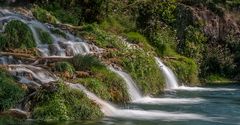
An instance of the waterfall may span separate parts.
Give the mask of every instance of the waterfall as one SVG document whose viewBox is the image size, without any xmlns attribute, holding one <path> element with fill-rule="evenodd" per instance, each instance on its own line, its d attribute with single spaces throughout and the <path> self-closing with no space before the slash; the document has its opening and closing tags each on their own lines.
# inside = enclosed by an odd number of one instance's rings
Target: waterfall
<svg viewBox="0 0 240 125">
<path fill-rule="evenodd" d="M 155 110 L 150 110 L 146 111 L 142 110 L 125 109 L 121 109 L 117 108 L 109 103 L 106 102 L 101 99 L 94 94 L 89 91 L 83 86 L 79 84 L 66 83 L 69 84 L 71 88 L 77 89 L 83 91 L 90 99 L 95 101 L 96 103 L 100 105 L 102 112 L 106 115 L 104 116 L 113 117 L 123 118 L 136 119 L 148 119 L 150 120 L 155 119 L 159 119 L 171 121 L 184 120 L 194 120 L 198 119 L 201 120 L 205 120 L 209 121 L 209 118 L 205 117 L 206 116 L 196 114 L 188 113 L 183 113 L 177 112 L 179 113 L 171 112 L 173 113 L 161 111 Z"/>
<path fill-rule="evenodd" d="M 173 71 L 164 64 L 160 59 L 161 58 L 155 57 L 157 63 L 159 67 L 163 73 L 165 77 L 166 81 L 166 88 L 169 89 L 175 89 L 179 87 L 176 76 L 174 75 Z"/>
<path fill-rule="evenodd" d="M 0 12 L 6 17 L 0 17 L 0 22 L 7 22 L 13 20 L 19 20 L 28 25 L 32 32 L 38 48 L 42 56 L 50 57 L 51 56 L 57 56 L 62 57 L 69 56 L 67 57 L 73 56 L 77 54 L 88 54 L 94 51 L 99 51 L 99 48 L 93 45 L 88 44 L 81 39 L 74 36 L 66 32 L 67 38 L 60 38 L 56 35 L 52 34 L 47 25 L 39 22 L 30 18 L 25 17 L 21 15 L 12 13 L 4 10 L 0 10 Z M 121 109 L 105 101 L 98 97 L 94 94 L 89 91 L 83 86 L 79 84 L 74 84 L 66 82 L 71 88 L 79 90 L 84 92 L 88 97 L 90 99 L 96 102 L 100 106 L 102 111 L 106 116 L 111 117 L 128 118 L 133 119 L 154 119 L 173 120 L 191 120 L 195 119 L 204 120 L 208 120 L 210 119 L 202 115 L 188 113 L 178 112 L 167 112 L 156 110 L 129 109 Z M 46 70 L 42 68 L 34 66 L 21 64 L 20 62 L 14 63 L 11 58 L 2 57 L 0 60 L 0 64 L 7 64 L 8 69 L 13 76 L 17 77 L 20 83 L 29 84 L 35 87 L 52 82 L 57 81 L 58 78 Z M 128 90 L 132 100 L 139 103 L 157 103 L 166 102 L 166 99 L 162 99 L 146 97 L 142 97 L 140 92 L 132 79 L 128 74 L 124 72 L 119 70 L 115 70 L 114 68 L 109 68 L 113 71 L 121 76 L 127 84 Z M 50 34 L 54 41 L 52 45 L 42 44 L 37 31 L 37 28 L 39 28 L 46 32 Z M 194 102 L 193 99 L 178 99 L 177 101 L 173 99 L 168 99 L 168 101 L 179 102 L 184 100 L 186 103 Z M 1 31 L 4 32 L 5 23 Z"/>
<path fill-rule="evenodd" d="M 132 101 L 135 100 L 141 99 L 142 97 L 140 92 L 138 88 L 132 78 L 126 73 L 122 71 L 114 69 L 113 67 L 109 67 L 109 69 L 117 74 L 124 80 L 127 85 L 128 92 Z"/>
<path fill-rule="evenodd" d="M 34 84 L 39 86 L 39 85 L 48 83 L 56 81 L 57 79 L 56 77 L 47 71 L 39 67 L 37 67 L 29 65 L 20 64 L 18 65 L 8 65 L 8 69 L 12 75 L 17 77 L 18 78 L 20 83 L 29 84 Z"/>
<path fill-rule="evenodd" d="M 131 76 L 124 72 L 118 69 L 121 69 L 119 68 L 116 69 L 111 66 L 110 65 L 109 69 L 120 76 L 125 82 L 127 86 L 128 92 L 131 98 L 132 103 L 145 104 L 156 104 L 160 105 L 167 104 L 195 104 L 200 103 L 205 101 L 204 99 L 198 98 L 154 98 L 147 96 L 142 96 L 139 89 L 138 88 L 134 81 L 131 77 Z"/>
<path fill-rule="evenodd" d="M 4 32 L 6 26 L 9 21 L 14 20 L 18 20 L 26 24 L 30 29 L 33 35 L 35 41 L 37 45 L 37 48 L 42 56 L 68 56 L 73 56 L 79 54 L 83 54 L 83 55 L 92 53 L 99 50 L 96 46 L 88 44 L 81 39 L 61 30 L 63 32 L 66 34 L 67 38 L 64 38 L 56 35 L 52 33 L 51 32 L 48 27 L 52 27 L 45 24 L 43 24 L 36 20 L 26 17 L 25 16 L 9 12 L 10 11 L 0 10 L 0 14 L 1 13 L 6 16 L 0 17 L 0 22 L 2 22 L 4 24 L 1 30 L 0 31 L 3 32 Z M 41 40 L 40 39 L 39 34 L 37 29 L 40 29 L 48 33 L 49 33 L 53 40 L 53 43 L 49 45 L 47 44 L 43 44 Z"/>
</svg>

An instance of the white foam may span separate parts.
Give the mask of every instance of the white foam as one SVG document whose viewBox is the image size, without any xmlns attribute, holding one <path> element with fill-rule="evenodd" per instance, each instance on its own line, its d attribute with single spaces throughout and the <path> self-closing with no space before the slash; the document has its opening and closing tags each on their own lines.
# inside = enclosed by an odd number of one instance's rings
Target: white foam
<svg viewBox="0 0 240 125">
<path fill-rule="evenodd" d="M 212 119 L 206 117 L 202 115 L 189 113 L 175 112 L 167 112 L 155 110 L 149 110 L 147 111 L 135 109 L 121 109 L 117 108 L 111 104 L 101 99 L 94 94 L 89 91 L 83 86 L 79 84 L 66 83 L 71 86 L 70 87 L 81 90 L 82 91 L 91 99 L 101 106 L 101 109 L 105 116 L 111 117 L 124 118 L 130 119 L 145 120 L 159 119 L 164 120 L 170 121 L 189 120 L 204 120 L 208 121 Z"/>
<path fill-rule="evenodd" d="M 144 104 L 155 104 L 159 105 L 172 104 L 196 104 L 201 103 L 207 100 L 200 98 L 158 98 L 144 97 L 144 98 L 137 100 L 133 101 L 133 103 Z"/>
<path fill-rule="evenodd" d="M 218 88 L 220 87 L 214 88 L 200 87 L 191 87 L 181 86 L 175 89 L 176 90 L 192 91 L 235 91 L 239 89 L 229 88 Z"/>
</svg>

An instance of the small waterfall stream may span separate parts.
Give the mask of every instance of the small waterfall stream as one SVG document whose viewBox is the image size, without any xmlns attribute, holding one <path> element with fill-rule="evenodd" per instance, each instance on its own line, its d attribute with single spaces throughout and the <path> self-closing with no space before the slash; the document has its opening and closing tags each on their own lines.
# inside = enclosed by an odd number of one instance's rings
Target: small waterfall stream
<svg viewBox="0 0 240 125">
<path fill-rule="evenodd" d="M 135 83 L 131 77 L 126 73 L 122 71 L 114 69 L 113 67 L 109 67 L 109 69 L 117 74 L 122 78 L 123 78 L 123 79 L 127 85 L 129 96 L 130 94 L 131 100 L 138 100 L 142 98 L 142 96 L 140 92 L 140 91 Z"/>
<path fill-rule="evenodd" d="M 156 104 L 160 105 L 167 104 L 195 104 L 200 103 L 206 100 L 199 98 L 154 98 L 147 96 L 142 96 L 139 89 L 134 81 L 131 77 L 131 76 L 121 70 L 118 70 L 121 68 L 117 68 L 117 69 L 110 66 L 109 69 L 120 76 L 125 82 L 127 86 L 128 92 L 131 98 L 131 100 L 133 103 L 144 104 Z"/>
<path fill-rule="evenodd" d="M 161 58 L 155 57 L 157 63 L 159 67 L 162 71 L 165 77 L 166 81 L 166 88 L 169 89 L 175 89 L 179 87 L 176 76 L 174 75 L 173 71 L 164 64 L 160 59 Z"/>
</svg>

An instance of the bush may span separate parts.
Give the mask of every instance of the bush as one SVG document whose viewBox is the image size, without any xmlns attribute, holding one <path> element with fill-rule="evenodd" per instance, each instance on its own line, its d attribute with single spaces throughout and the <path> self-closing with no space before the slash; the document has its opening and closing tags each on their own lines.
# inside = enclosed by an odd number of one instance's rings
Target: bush
<svg viewBox="0 0 240 125">
<path fill-rule="evenodd" d="M 76 84 L 77 83 L 81 83 L 82 84 L 98 96 L 105 100 L 106 100 L 117 103 L 127 103 L 127 101 L 129 101 L 128 93 L 127 91 L 126 84 L 123 80 L 122 78 L 121 78 L 116 74 L 105 67 L 95 67 L 95 66 L 91 68 L 91 76 L 90 76 L 86 78 L 79 78 L 75 79 Z"/>
<path fill-rule="evenodd" d="M 46 10 L 43 9 L 37 6 L 32 9 L 33 15 L 34 17 L 40 21 L 46 23 L 50 23 L 55 24 L 59 21 L 57 19 Z"/>
<path fill-rule="evenodd" d="M 83 36 L 85 38 L 94 42 L 98 47 L 105 48 L 114 48 L 121 49 L 126 47 L 126 45 L 122 44 L 122 42 L 119 38 L 119 37 L 115 35 L 104 31 L 100 29 L 100 28 L 97 24 L 93 24 L 91 25 L 87 25 L 83 26 L 82 31 L 78 33 L 79 36 Z"/>
<path fill-rule="evenodd" d="M 103 116 L 102 112 L 101 112 L 99 107 L 92 101 L 87 98 L 87 96 L 80 91 L 78 90 L 72 89 L 62 83 L 59 83 L 55 86 L 57 86 L 57 91 L 51 92 L 47 90 L 43 89 L 40 90 L 34 98 L 35 104 L 33 111 L 33 118 L 39 120 L 68 120 L 91 119 L 95 119 Z"/>
<path fill-rule="evenodd" d="M 50 28 L 51 32 L 64 38 L 68 37 L 67 36 L 64 32 L 58 29 L 53 29 L 55 28 L 51 29 Z"/>
<path fill-rule="evenodd" d="M 75 71 L 74 67 L 68 62 L 57 62 L 55 65 L 54 70 L 60 72 L 67 72 L 73 75 Z"/>
<path fill-rule="evenodd" d="M 44 44 L 52 44 L 53 43 L 53 39 L 51 35 L 47 32 L 42 30 L 43 29 L 37 28 L 38 33 L 41 41 L 43 45 Z"/>
<path fill-rule="evenodd" d="M 198 67 L 196 63 L 192 59 L 180 56 L 176 56 L 175 59 L 166 60 L 165 63 L 173 70 L 180 82 L 188 85 L 192 85 L 191 86 L 199 84 L 198 73 Z"/>
<path fill-rule="evenodd" d="M 163 90 L 164 86 L 164 78 L 160 71 L 158 66 L 154 59 L 154 57 L 148 53 L 148 54 L 140 50 L 132 50 L 127 53 L 123 54 L 125 55 L 121 57 L 122 61 L 123 61 L 122 64 L 125 70 L 128 71 L 137 84 L 140 89 L 141 91 L 142 89 L 143 94 L 157 94 L 161 92 Z"/>
<path fill-rule="evenodd" d="M 202 47 L 204 47 L 204 43 L 206 43 L 207 39 L 201 31 L 197 28 L 191 27 L 193 26 L 189 26 L 186 28 L 185 37 L 185 42 L 182 49 L 184 55 L 191 58 L 196 58 L 194 59 L 200 60 L 202 57 L 202 55 L 201 55 L 204 48 Z"/>
<path fill-rule="evenodd" d="M 0 101 L 0 112 L 3 111 L 4 111 L 15 106 L 24 96 L 25 94 L 24 90 L 20 87 L 6 71 L 2 69 L 0 69 Z"/>
<path fill-rule="evenodd" d="M 31 30 L 27 25 L 22 22 L 17 20 L 12 20 L 14 21 L 10 21 L 6 26 L 5 31 L 3 34 L 0 34 L 0 49 L 2 50 L 8 48 L 31 48 L 36 47 L 36 44 L 33 37 Z"/>
<path fill-rule="evenodd" d="M 96 57 L 89 55 L 77 55 L 73 57 L 71 61 L 71 62 L 76 70 L 79 71 L 84 71 L 89 70 L 93 67 L 103 67 L 103 65 Z"/>
</svg>

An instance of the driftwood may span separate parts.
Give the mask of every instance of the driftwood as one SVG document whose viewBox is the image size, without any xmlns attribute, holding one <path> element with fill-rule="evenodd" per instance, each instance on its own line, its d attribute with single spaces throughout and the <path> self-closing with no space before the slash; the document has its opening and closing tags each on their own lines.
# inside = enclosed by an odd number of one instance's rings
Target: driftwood
<svg viewBox="0 0 240 125">
<path fill-rule="evenodd" d="M 27 54 L 18 53 L 6 52 L 0 52 L 0 55 L 5 56 L 14 56 L 12 57 L 23 59 L 21 58 L 25 59 L 30 60 L 35 60 L 36 58 L 36 56 L 34 56 Z"/>
</svg>

